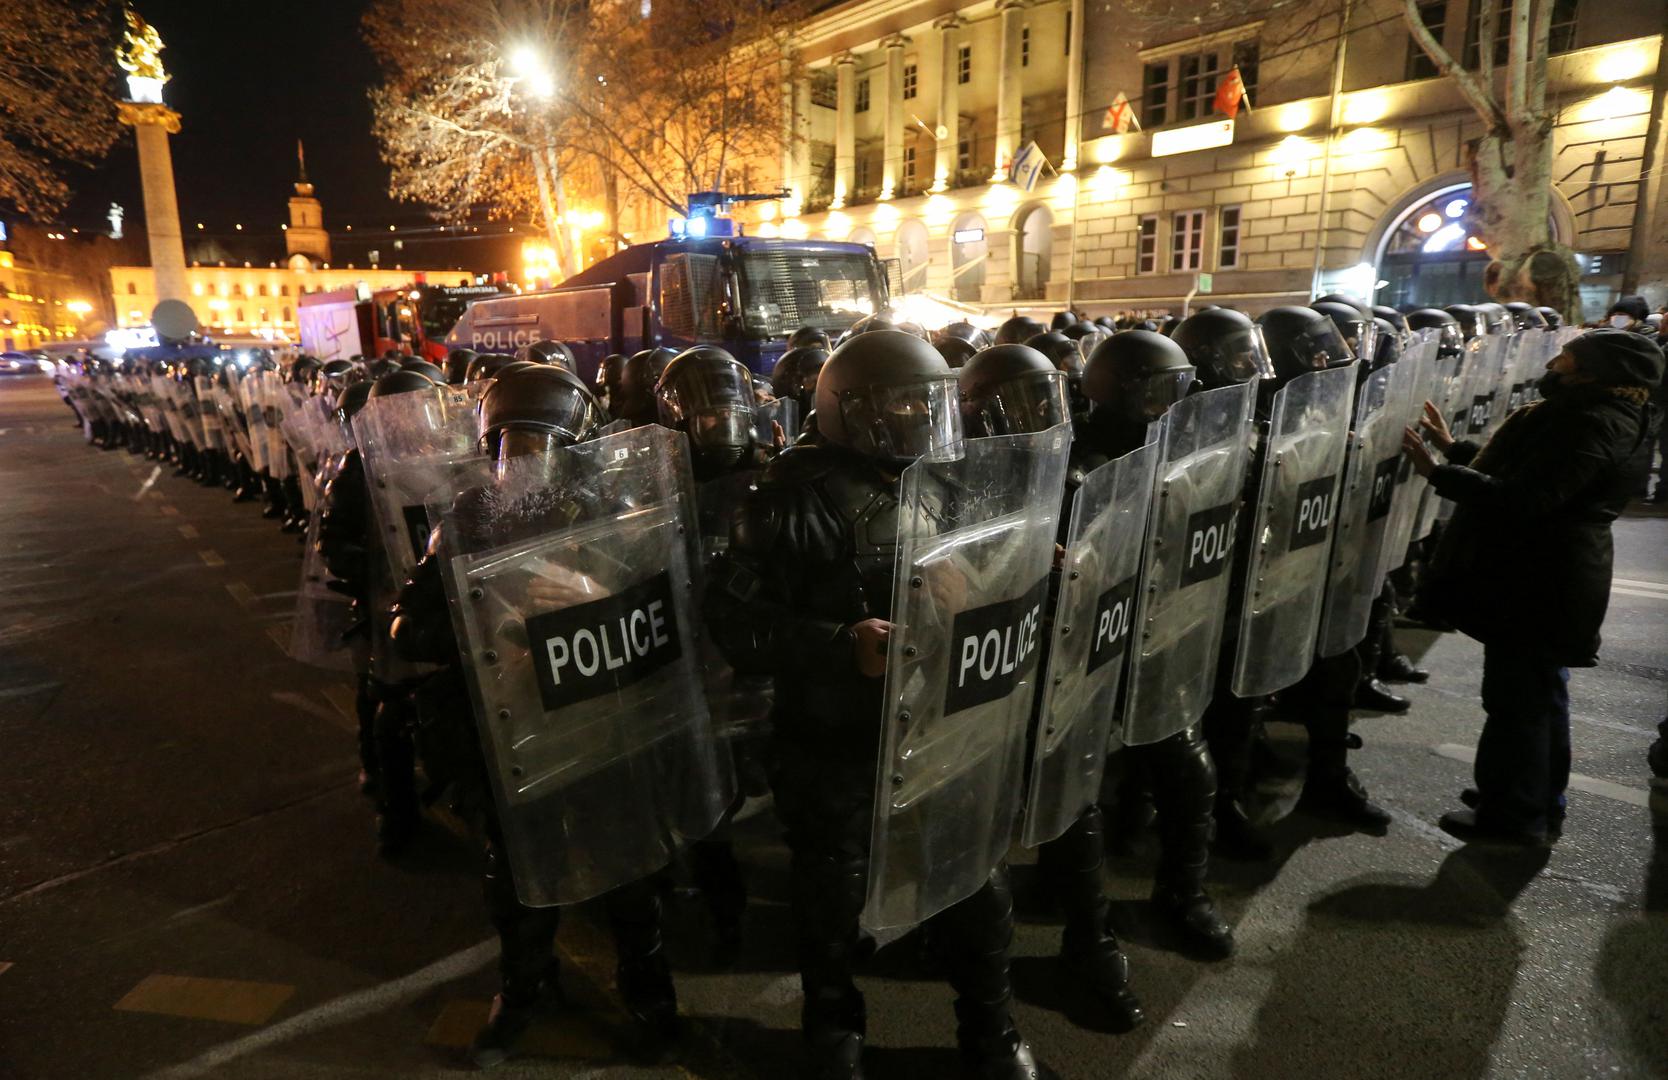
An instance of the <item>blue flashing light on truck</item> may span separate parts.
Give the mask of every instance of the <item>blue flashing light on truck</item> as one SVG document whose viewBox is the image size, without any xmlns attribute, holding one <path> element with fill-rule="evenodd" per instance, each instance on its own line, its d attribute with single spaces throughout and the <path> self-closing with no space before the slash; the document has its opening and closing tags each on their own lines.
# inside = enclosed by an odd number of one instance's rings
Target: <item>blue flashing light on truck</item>
<svg viewBox="0 0 1668 1080">
<path fill-rule="evenodd" d="M 889 306 L 887 271 L 868 244 L 730 236 L 695 237 L 687 229 L 682 237 L 629 247 L 544 292 L 480 299 L 469 305 L 446 339 L 447 348 L 469 348 L 481 352 L 509 352 L 542 339 L 562 341 L 573 350 L 584 378 L 590 381 L 604 356 L 662 346 L 680 350 L 698 344 L 719 344 L 757 374 L 768 375 L 785 348 L 785 338 L 803 325 L 821 328 L 834 338 L 860 319 Z"/>
</svg>

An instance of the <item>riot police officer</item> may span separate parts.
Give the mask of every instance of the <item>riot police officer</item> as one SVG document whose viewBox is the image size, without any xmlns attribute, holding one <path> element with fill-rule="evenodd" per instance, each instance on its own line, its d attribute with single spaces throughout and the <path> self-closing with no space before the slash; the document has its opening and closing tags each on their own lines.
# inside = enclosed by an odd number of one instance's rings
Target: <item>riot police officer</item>
<svg viewBox="0 0 1668 1080">
<path fill-rule="evenodd" d="M 1139 1000 L 1129 986 L 1130 965 L 1108 923 L 1110 904 L 1103 887 L 1105 831 L 1102 808 L 1092 803 L 1062 835 L 1038 847 L 1038 868 L 1066 916 L 1060 951 L 1060 966 L 1103 1006 L 1110 1029 L 1127 1032 L 1145 1019 Z M 1009 343 L 980 351 L 958 373 L 964 431 L 970 438 L 1041 431 L 1071 420 L 1066 375 L 1038 349 Z M 1071 518 L 1071 505 L 1086 472 L 1078 461 L 1069 469 L 1061 525 L 1063 531 Z M 1046 611 L 1054 611 L 1060 583 L 1056 571 Z M 1036 738 L 1040 717 L 1033 716 L 1032 738 Z M 1039 662 L 1039 670 L 1047 670 L 1046 659 Z M 1048 642 L 1052 635 L 1045 631 L 1040 638 Z M 1043 705 L 1040 693 L 1035 707 Z"/>
<path fill-rule="evenodd" d="M 445 540 L 437 528 L 394 607 L 393 643 L 406 661 L 441 665 L 416 691 L 424 765 L 432 781 L 450 786 L 453 804 L 469 820 L 481 820 L 485 839 L 483 882 L 488 913 L 500 939 L 500 987 L 484 1026 L 475 1036 L 469 1054 L 483 1068 L 498 1064 L 514 1053 L 544 999 L 559 998 L 554 944 L 561 908 L 528 906 L 518 898 L 497 805 L 491 792 L 442 579 Z M 530 364 L 492 379 L 480 403 L 480 447 L 500 464 L 556 450 L 594 437 L 606 416 L 583 381 L 561 365 Z M 617 950 L 616 985 L 629 1012 L 652 1040 L 667 1040 L 676 1033 L 676 994 L 662 942 L 659 886 L 652 876 L 609 891 L 603 899 Z M 555 499 L 538 510 L 558 526 L 578 511 Z M 460 504 L 493 497 L 477 488 L 458 495 Z M 454 514 L 454 520 L 470 520 L 470 514 Z"/>
<path fill-rule="evenodd" d="M 776 397 L 792 399 L 798 403 L 802 417 L 808 417 L 814 408 L 814 397 L 817 378 L 829 355 L 827 348 L 817 346 L 802 346 L 788 349 L 773 367 L 770 383 Z"/>
<path fill-rule="evenodd" d="M 611 393 L 610 412 L 615 420 L 624 420 L 634 426 L 657 422 L 658 412 L 654 389 L 667 366 L 678 353 L 670 348 L 659 347 L 639 351 L 628 358 L 622 369 L 617 391 L 617 402 Z"/>
<path fill-rule="evenodd" d="M 818 380 L 816 410 L 823 443 L 788 449 L 766 467 L 732 532 L 729 551 L 715 564 L 706 617 L 716 642 L 737 670 L 775 676 L 772 787 L 791 851 L 792 901 L 804 998 L 801 1017 L 811 1064 L 808 1076 L 849 1079 L 863 1076 L 864 1003 L 852 977 L 865 892 L 896 546 L 900 472 L 912 460 L 960 441 L 953 374 L 930 344 L 906 332 L 872 331 L 847 341 L 831 355 Z M 968 1075 L 996 1080 L 1033 1080 L 1041 1071 L 1011 1018 L 1007 952 L 1012 934 L 1012 903 L 1005 868 L 997 868 L 978 892 L 934 917 L 929 924 L 945 955 L 950 983 L 957 989 L 958 1040 Z"/>
</svg>

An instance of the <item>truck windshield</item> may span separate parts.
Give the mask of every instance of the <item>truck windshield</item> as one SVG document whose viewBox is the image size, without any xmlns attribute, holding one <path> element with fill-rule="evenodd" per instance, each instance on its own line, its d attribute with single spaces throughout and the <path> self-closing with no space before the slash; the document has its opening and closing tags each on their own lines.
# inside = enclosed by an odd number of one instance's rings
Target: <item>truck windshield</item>
<svg viewBox="0 0 1668 1080">
<path fill-rule="evenodd" d="M 437 290 L 428 293 L 422 297 L 419 313 L 425 337 L 429 341 L 442 342 L 450 332 L 463 312 L 472 296 L 453 296 Z"/>
<path fill-rule="evenodd" d="M 750 337 L 782 337 L 805 325 L 838 333 L 881 306 L 874 261 L 861 254 L 778 249 L 741 253 L 736 262 L 743 322 Z"/>
</svg>

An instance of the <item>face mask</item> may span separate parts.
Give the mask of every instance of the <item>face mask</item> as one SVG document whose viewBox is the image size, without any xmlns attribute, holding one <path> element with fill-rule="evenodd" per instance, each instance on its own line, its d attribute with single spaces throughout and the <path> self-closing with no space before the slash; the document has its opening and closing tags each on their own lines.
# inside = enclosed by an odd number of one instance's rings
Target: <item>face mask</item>
<svg viewBox="0 0 1668 1080">
<path fill-rule="evenodd" d="M 1623 329 L 1627 328 L 1633 321 L 1629 316 L 1622 314 L 1615 314 L 1608 319 L 1609 323 L 1613 328 Z"/>
</svg>

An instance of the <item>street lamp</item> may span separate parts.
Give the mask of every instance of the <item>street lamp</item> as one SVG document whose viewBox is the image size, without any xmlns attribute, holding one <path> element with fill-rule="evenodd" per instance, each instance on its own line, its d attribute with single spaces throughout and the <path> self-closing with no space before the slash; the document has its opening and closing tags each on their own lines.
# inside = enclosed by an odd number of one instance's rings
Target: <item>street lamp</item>
<svg viewBox="0 0 1668 1080">
<path fill-rule="evenodd" d="M 523 45 L 513 49 L 510 55 L 510 67 L 517 77 L 522 80 L 529 93 L 538 98 L 547 99 L 555 95 L 555 77 L 544 62 L 539 52 L 531 46 Z"/>
</svg>

